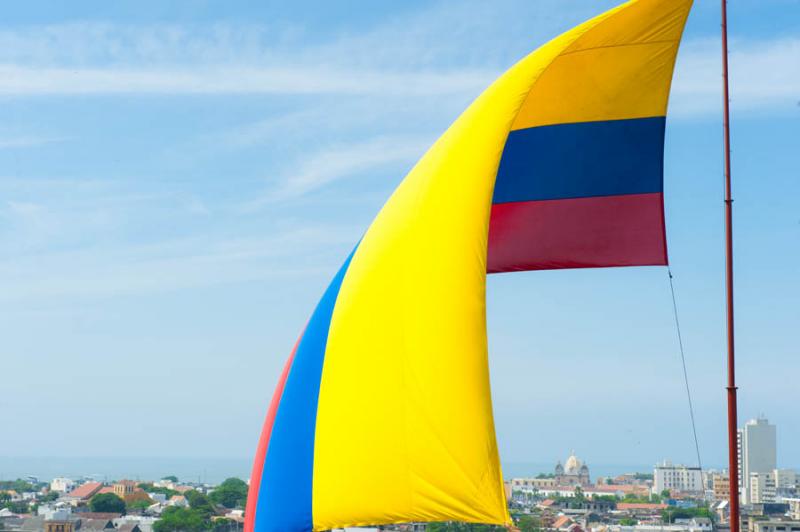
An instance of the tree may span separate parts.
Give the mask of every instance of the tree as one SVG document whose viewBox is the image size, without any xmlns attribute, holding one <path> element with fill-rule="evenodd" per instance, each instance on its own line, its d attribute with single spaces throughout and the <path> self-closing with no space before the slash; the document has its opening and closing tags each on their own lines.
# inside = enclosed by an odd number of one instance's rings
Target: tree
<svg viewBox="0 0 800 532">
<path fill-rule="evenodd" d="M 51 491 L 45 495 L 39 498 L 39 501 L 44 503 L 45 502 L 51 502 L 56 501 L 60 496 L 59 492 Z"/>
<path fill-rule="evenodd" d="M 671 507 L 662 511 L 662 520 L 667 523 L 671 523 L 675 521 L 675 519 L 688 519 L 696 517 L 705 517 L 713 520 L 716 515 L 707 508 L 675 508 Z"/>
<path fill-rule="evenodd" d="M 142 512 L 152 505 L 153 503 L 152 501 L 145 499 L 138 499 L 126 504 L 126 509 L 129 511 L 135 511 Z"/>
<path fill-rule="evenodd" d="M 665 499 L 669 499 L 671 497 L 671 493 L 669 489 L 665 489 L 661 491 L 660 496 Z"/>
<path fill-rule="evenodd" d="M 0 491 L 12 490 L 20 494 L 27 492 L 32 492 L 37 491 L 36 487 L 32 483 L 19 479 L 12 481 L 0 481 Z"/>
<path fill-rule="evenodd" d="M 125 501 L 113 493 L 104 493 L 93 496 L 90 501 L 89 506 L 93 512 L 116 513 L 124 514 L 126 509 Z"/>
<path fill-rule="evenodd" d="M 536 517 L 528 515 L 525 515 L 519 518 L 518 524 L 518 528 L 523 532 L 538 532 L 541 528 L 541 521 Z"/>
<path fill-rule="evenodd" d="M 639 523 L 638 522 L 637 520 L 629 517 L 625 517 L 625 518 L 620 519 L 619 524 L 622 526 L 634 526 Z"/>
<path fill-rule="evenodd" d="M 12 502 L 6 503 L 6 507 L 12 512 L 16 514 L 24 514 L 29 513 L 29 507 L 27 503 L 23 501 Z"/>
<path fill-rule="evenodd" d="M 191 509 L 175 507 L 171 507 L 164 510 L 160 520 L 156 521 L 153 526 L 154 532 L 174 532 L 197 531 L 209 530 L 211 524 L 197 512 Z"/>
<path fill-rule="evenodd" d="M 190 490 L 184 494 L 189 504 L 190 508 L 200 515 L 205 519 L 208 519 L 215 514 L 215 510 L 208 497 L 196 490 Z"/>
<path fill-rule="evenodd" d="M 244 507 L 247 499 L 248 491 L 248 487 L 246 483 L 240 479 L 236 478 L 228 478 L 218 487 L 210 493 L 209 498 L 213 503 L 222 505 L 227 508 Z"/>
<path fill-rule="evenodd" d="M 212 529 L 216 532 L 220 532 L 239 531 L 241 528 L 238 522 L 234 520 L 228 519 L 217 519 L 212 522 Z"/>
<path fill-rule="evenodd" d="M 177 477 L 174 475 L 170 475 L 168 476 L 162 477 L 161 481 L 162 480 L 166 480 L 170 481 L 174 483 L 178 483 L 178 477 Z"/>
</svg>

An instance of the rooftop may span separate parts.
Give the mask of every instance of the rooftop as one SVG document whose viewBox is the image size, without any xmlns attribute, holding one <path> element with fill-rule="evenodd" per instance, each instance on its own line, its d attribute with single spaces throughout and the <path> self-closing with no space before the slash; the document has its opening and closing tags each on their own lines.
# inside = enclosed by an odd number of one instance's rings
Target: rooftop
<svg viewBox="0 0 800 532">
<path fill-rule="evenodd" d="M 68 494 L 69 497 L 73 497 L 81 499 L 89 498 L 97 492 L 103 487 L 102 483 L 98 482 L 87 482 L 74 490 Z"/>
</svg>

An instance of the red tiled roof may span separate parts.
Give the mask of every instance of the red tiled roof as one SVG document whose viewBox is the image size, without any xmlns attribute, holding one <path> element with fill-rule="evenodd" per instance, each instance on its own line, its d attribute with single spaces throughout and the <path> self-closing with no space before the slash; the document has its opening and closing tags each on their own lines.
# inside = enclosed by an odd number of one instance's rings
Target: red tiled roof
<svg viewBox="0 0 800 532">
<path fill-rule="evenodd" d="M 97 493 L 97 494 L 114 493 L 114 491 L 113 487 L 109 486 L 103 486 Z"/>
<path fill-rule="evenodd" d="M 102 488 L 102 483 L 98 482 L 89 482 L 80 486 L 68 494 L 68 496 L 83 499 L 89 498 L 92 496 Z"/>
<path fill-rule="evenodd" d="M 617 503 L 617 510 L 659 510 L 667 508 L 667 504 L 647 503 Z"/>
<path fill-rule="evenodd" d="M 551 499 L 546 499 L 539 504 L 541 506 L 549 506 L 553 505 L 555 501 Z"/>
<path fill-rule="evenodd" d="M 552 528 L 553 528 L 557 529 L 562 527 L 568 523 L 572 521 L 571 520 L 568 516 L 561 516 L 553 523 Z"/>
</svg>

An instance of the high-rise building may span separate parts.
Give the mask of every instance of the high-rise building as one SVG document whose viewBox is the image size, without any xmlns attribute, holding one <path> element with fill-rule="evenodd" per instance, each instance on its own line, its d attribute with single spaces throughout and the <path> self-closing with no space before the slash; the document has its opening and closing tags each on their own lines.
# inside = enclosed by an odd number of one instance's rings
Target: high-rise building
<svg viewBox="0 0 800 532">
<path fill-rule="evenodd" d="M 744 427 L 738 430 L 739 471 L 741 499 L 744 504 L 756 503 L 753 499 L 751 475 L 755 473 L 760 474 L 772 474 L 776 468 L 776 427 L 768 422 L 767 418 L 757 418 L 747 422 Z M 774 491 L 774 475 L 772 481 Z"/>
</svg>

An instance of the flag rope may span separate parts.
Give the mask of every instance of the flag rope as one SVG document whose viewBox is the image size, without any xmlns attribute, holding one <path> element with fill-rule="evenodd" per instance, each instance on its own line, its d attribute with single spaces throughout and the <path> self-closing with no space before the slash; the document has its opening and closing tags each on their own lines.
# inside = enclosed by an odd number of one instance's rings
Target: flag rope
<svg viewBox="0 0 800 532">
<path fill-rule="evenodd" d="M 698 467 L 702 470 L 702 464 L 694 412 L 693 402 L 689 382 L 683 342 L 682 337 L 673 279 L 673 275 L 669 266 L 667 269 L 672 300 L 673 312 L 678 342 L 686 391 L 692 428 L 695 448 L 697 456 Z"/>
</svg>

